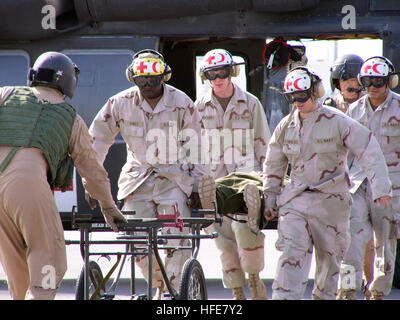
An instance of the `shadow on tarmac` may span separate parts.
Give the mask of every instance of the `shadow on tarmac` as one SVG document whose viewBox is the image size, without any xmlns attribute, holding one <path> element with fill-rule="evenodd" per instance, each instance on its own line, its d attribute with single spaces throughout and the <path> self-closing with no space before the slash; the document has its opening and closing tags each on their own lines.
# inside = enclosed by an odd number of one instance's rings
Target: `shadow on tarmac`
<svg viewBox="0 0 400 320">
<path fill-rule="evenodd" d="M 208 300 L 232 300 L 231 290 L 223 287 L 221 279 L 207 279 L 206 282 L 207 288 Z M 72 279 L 64 279 L 56 296 L 56 300 L 75 300 L 75 292 L 76 280 Z M 114 300 L 129 300 L 132 298 L 131 291 L 131 284 L 130 279 L 120 279 L 115 293 L 116 293 Z M 2 280 L 0 283 L 0 300 L 11 300 L 6 281 Z M 136 279 L 135 284 L 137 294 L 145 294 L 147 291 L 147 284 L 144 279 Z M 400 300 L 400 289 L 393 287 L 389 296 L 385 297 L 385 300 Z M 302 300 L 311 300 L 311 296 L 313 285 L 313 279 L 309 279 L 306 291 Z M 271 288 L 273 280 L 271 279 L 263 279 L 264 282 L 267 288 L 267 293 L 268 299 L 271 299 L 272 294 L 272 290 Z M 357 296 L 358 300 L 362 300 L 365 298 L 361 292 Z M 245 293 L 247 298 L 250 299 L 248 288 L 245 286 Z"/>
</svg>

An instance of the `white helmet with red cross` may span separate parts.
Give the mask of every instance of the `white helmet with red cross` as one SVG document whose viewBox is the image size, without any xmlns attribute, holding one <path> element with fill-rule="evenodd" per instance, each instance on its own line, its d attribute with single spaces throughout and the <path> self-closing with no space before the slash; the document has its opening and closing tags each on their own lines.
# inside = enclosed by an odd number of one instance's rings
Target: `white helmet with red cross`
<svg viewBox="0 0 400 320">
<path fill-rule="evenodd" d="M 377 77 L 384 77 L 388 76 L 391 72 L 392 71 L 390 66 L 387 60 L 385 60 L 379 57 L 374 57 L 365 61 L 365 62 L 360 69 L 359 73 L 360 77 L 368 76 Z"/>
<path fill-rule="evenodd" d="M 297 69 L 289 73 L 286 77 L 284 81 L 284 93 L 292 93 L 300 91 L 304 91 L 310 89 L 312 85 L 312 80 L 310 75 L 306 71 L 301 69 Z"/>
<path fill-rule="evenodd" d="M 387 78 L 389 87 L 392 88 L 397 87 L 399 80 L 397 72 L 395 72 L 394 66 L 390 60 L 382 56 L 375 56 L 366 60 L 362 66 L 361 65 L 360 71 L 358 75 L 359 82 L 362 83 L 361 78 L 366 77 L 378 77 Z"/>
<path fill-rule="evenodd" d="M 320 98 L 324 96 L 325 92 L 322 82 L 321 78 L 317 74 L 305 67 L 296 67 L 289 72 L 285 78 L 284 83 L 284 94 L 286 94 L 304 91 L 310 90 L 313 95 L 317 98 Z"/>
<path fill-rule="evenodd" d="M 200 76 L 202 80 L 206 80 L 204 73 L 205 72 L 211 69 L 218 69 L 228 66 L 232 67 L 231 76 L 235 77 L 239 75 L 240 69 L 237 63 L 235 63 L 231 54 L 229 51 L 222 49 L 214 49 L 208 52 L 207 52 L 203 59 L 200 69 Z"/>
</svg>

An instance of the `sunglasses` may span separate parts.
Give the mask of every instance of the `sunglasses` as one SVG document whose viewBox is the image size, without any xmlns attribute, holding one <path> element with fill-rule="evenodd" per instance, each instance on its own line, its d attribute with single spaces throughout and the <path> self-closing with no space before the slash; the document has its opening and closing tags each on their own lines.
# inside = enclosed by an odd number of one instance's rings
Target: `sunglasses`
<svg viewBox="0 0 400 320">
<path fill-rule="evenodd" d="M 135 84 L 139 87 L 143 87 L 147 86 L 152 87 L 156 87 L 160 85 L 162 80 L 162 76 L 137 76 L 133 78 Z"/>
<path fill-rule="evenodd" d="M 215 80 L 217 77 L 221 79 L 225 79 L 229 77 L 231 73 L 231 68 L 229 67 L 226 67 L 222 68 L 209 70 L 204 72 L 205 77 L 209 80 Z"/>
<path fill-rule="evenodd" d="M 306 102 L 311 96 L 311 90 L 309 89 L 307 90 L 298 92 L 290 93 L 285 93 L 284 96 L 288 103 L 293 103 L 296 101 L 302 103 Z"/>
<path fill-rule="evenodd" d="M 380 88 L 384 86 L 387 82 L 387 77 L 371 77 L 367 76 L 365 77 L 361 77 L 361 79 L 360 80 L 362 85 L 366 88 L 372 85 L 373 86 L 376 88 Z"/>
</svg>

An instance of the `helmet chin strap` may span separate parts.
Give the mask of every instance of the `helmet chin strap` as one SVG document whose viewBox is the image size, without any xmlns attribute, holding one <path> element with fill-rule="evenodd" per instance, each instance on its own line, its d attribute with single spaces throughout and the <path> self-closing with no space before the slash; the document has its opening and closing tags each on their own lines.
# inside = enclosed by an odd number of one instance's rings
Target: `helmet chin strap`
<svg viewBox="0 0 400 320">
<path fill-rule="evenodd" d="M 351 88 L 346 88 L 346 91 L 349 92 L 354 92 L 359 93 L 363 90 L 359 89 L 350 87 Z"/>
</svg>

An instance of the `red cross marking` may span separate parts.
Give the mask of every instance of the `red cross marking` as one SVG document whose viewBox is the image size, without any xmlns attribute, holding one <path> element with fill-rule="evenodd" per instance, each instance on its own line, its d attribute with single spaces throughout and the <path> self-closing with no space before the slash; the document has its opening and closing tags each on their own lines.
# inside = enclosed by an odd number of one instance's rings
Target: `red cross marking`
<svg viewBox="0 0 400 320">
<path fill-rule="evenodd" d="M 145 72 L 143 71 L 147 69 L 147 65 L 144 64 L 144 61 L 141 61 L 139 66 L 137 68 L 141 74 L 142 73 Z"/>
<path fill-rule="evenodd" d="M 289 89 L 289 85 L 290 87 L 293 83 L 289 81 L 287 81 L 286 85 L 286 89 Z"/>
<path fill-rule="evenodd" d="M 215 59 L 215 56 L 214 55 L 210 55 L 206 60 L 208 64 L 211 64 L 213 62 L 211 61 Z"/>
<path fill-rule="evenodd" d="M 371 69 L 371 65 L 366 65 L 364 68 L 364 73 L 367 73 L 368 70 Z"/>
</svg>

